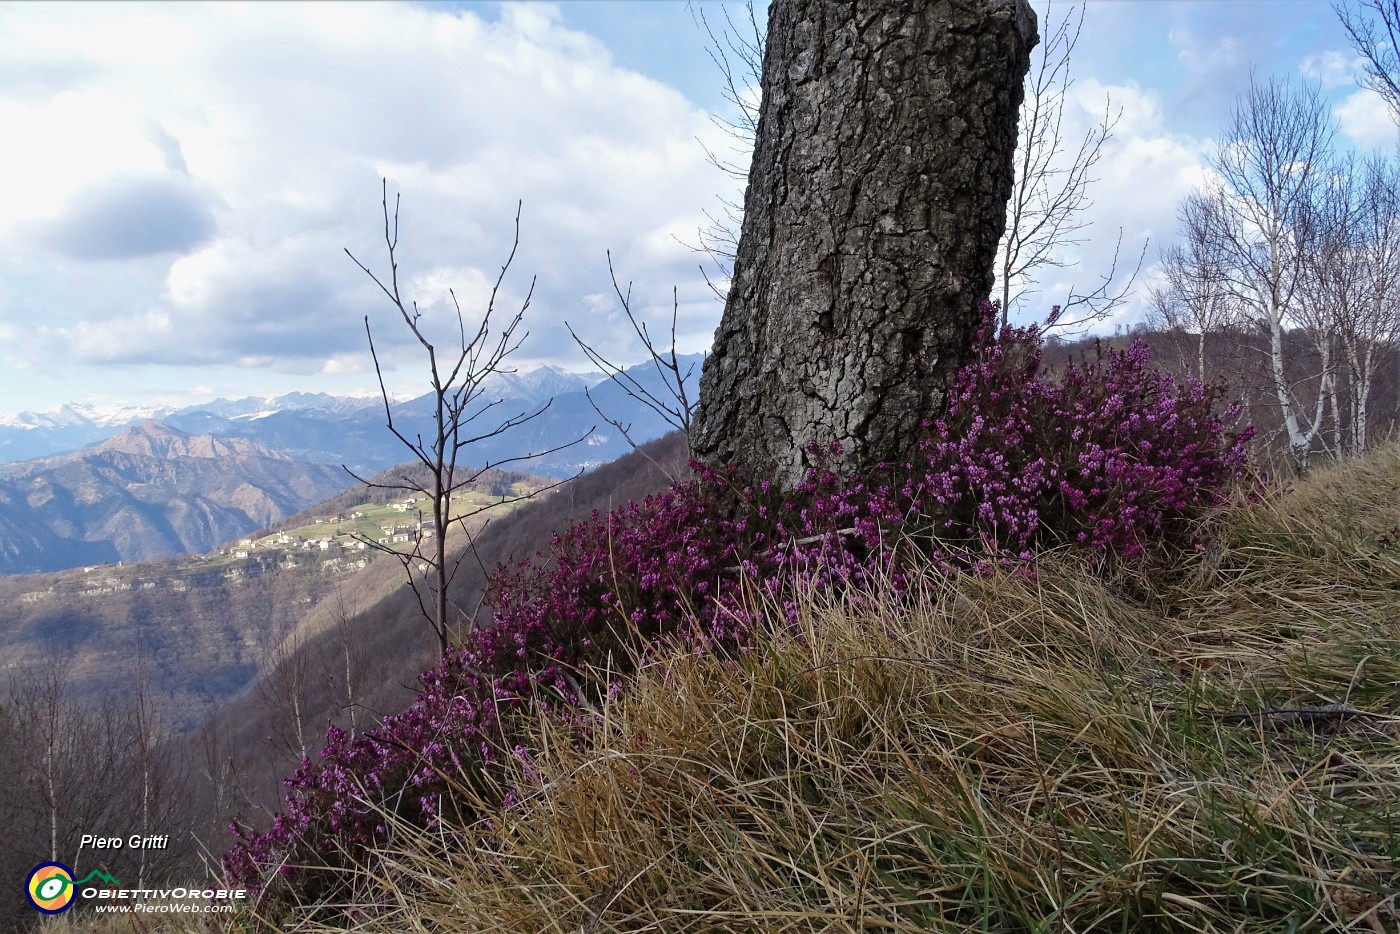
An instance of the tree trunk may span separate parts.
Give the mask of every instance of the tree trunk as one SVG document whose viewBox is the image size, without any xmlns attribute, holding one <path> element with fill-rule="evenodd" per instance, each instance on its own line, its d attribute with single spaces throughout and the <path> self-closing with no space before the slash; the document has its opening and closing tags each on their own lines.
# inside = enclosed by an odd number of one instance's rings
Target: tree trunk
<svg viewBox="0 0 1400 934">
<path fill-rule="evenodd" d="M 1023 82 L 1037 37 L 1035 14 L 1024 0 L 773 0 L 762 78 L 763 99 L 733 279 L 713 352 L 705 363 L 693 444 L 698 457 L 713 464 L 735 463 L 747 478 L 772 477 L 786 487 L 798 482 L 809 463 L 804 446 L 840 442 L 844 451 L 835 466 L 855 470 L 912 459 L 920 422 L 938 415 L 953 375 L 968 361 L 981 306 L 992 288 L 996 247 L 1004 231 Z"/>
</svg>

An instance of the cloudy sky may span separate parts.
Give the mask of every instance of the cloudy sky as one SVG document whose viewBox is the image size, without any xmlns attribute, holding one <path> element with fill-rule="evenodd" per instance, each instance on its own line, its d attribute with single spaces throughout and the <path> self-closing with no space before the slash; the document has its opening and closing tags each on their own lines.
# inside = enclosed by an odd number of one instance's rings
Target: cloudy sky
<svg viewBox="0 0 1400 934">
<path fill-rule="evenodd" d="M 423 392 L 421 359 L 385 299 L 344 253 L 386 272 L 380 179 L 401 195 L 400 282 L 437 334 L 451 324 L 449 287 L 470 320 L 480 314 L 509 248 L 520 201 L 520 248 L 497 300 L 497 315 L 514 313 L 535 281 L 518 366 L 548 362 L 585 369 L 563 325 L 566 320 L 614 360 L 638 360 L 608 280 L 607 250 L 640 312 L 668 321 L 675 287 L 683 351 L 707 348 L 721 309 L 697 269 L 696 230 L 742 187 L 707 163 L 705 151 L 730 144 L 710 115 L 731 115 L 691 9 L 679 0 L 634 2 L 456 3 L 6 4 L 0 12 L 0 413 L 52 408 L 65 402 L 154 404 L 294 391 L 366 392 L 375 386 L 361 319 L 370 315 L 393 392 Z M 1320 81 L 1350 147 L 1394 149 L 1397 132 L 1381 104 L 1354 84 L 1356 61 L 1327 2 L 1091 0 L 1075 58 L 1070 121 L 1079 127 L 1103 113 L 1106 98 L 1122 116 L 1097 172 L 1090 235 L 1070 273 L 1045 283 L 1045 306 L 1105 269 L 1121 227 L 1127 253 L 1148 245 L 1144 276 L 1175 231 L 1175 206 L 1196 182 L 1248 74 Z M 721 4 L 706 3 L 711 21 L 723 20 Z M 1136 302 L 1124 309 L 1124 324 L 1142 314 Z"/>
</svg>

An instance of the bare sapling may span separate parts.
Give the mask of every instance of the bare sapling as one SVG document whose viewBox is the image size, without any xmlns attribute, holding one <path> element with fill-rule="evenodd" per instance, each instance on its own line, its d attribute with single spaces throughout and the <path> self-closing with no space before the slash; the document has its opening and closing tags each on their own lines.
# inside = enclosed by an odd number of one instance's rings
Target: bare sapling
<svg viewBox="0 0 1400 934">
<path fill-rule="evenodd" d="M 484 512 L 532 498 L 557 484 L 471 508 L 454 510 L 453 497 L 495 468 L 543 457 L 582 442 L 593 430 L 592 425 L 573 440 L 544 450 L 477 463 L 465 462 L 476 445 L 502 435 L 543 415 L 553 400 L 508 416 L 501 413 L 502 398 L 490 396 L 489 381 L 493 375 L 513 373 L 507 361 L 529 334 L 521 328 L 535 288 L 534 277 L 520 306 L 499 329 L 492 329 L 498 295 L 519 247 L 520 206 L 518 202 L 512 244 L 475 329 L 469 329 L 454 290 L 448 289 L 457 323 L 457 341 L 444 351 L 429 338 L 418 303 L 405 298 L 401 289 L 398 252 L 399 196 L 391 213 L 387 201 L 387 179 L 383 185 L 384 236 L 390 272 L 382 278 L 346 249 L 346 254 L 375 284 L 388 299 L 428 359 L 432 427 L 427 437 L 404 426 L 386 385 L 368 314 L 363 320 L 384 406 L 387 427 L 424 472 L 407 471 L 389 483 L 367 481 L 346 467 L 348 473 L 370 488 L 400 491 L 425 498 L 431 527 L 414 529 L 407 550 L 364 536 L 357 537 L 367 545 L 400 561 L 425 619 L 445 653 L 455 624 L 467 620 L 467 614 L 449 601 L 449 588 L 467 552 L 453 556 L 447 539 L 454 524 L 467 533 L 469 520 Z"/>
<path fill-rule="evenodd" d="M 1009 324 L 1011 311 L 1039 286 L 1046 271 L 1074 266 L 1073 252 L 1087 240 L 1093 173 L 1121 115 L 1106 97 L 1103 116 L 1074 140 L 1065 119 L 1072 83 L 1071 61 L 1083 28 L 1084 5 L 1072 5 L 1062 17 L 1052 18 L 1052 4 L 1046 4 L 1047 38 L 1036 51 L 1020 112 L 1014 186 L 1007 207 L 1006 231 L 998 251 L 996 273 L 1003 328 Z M 1074 286 L 1059 303 L 1061 311 L 1046 327 L 1076 330 L 1106 319 L 1127 300 L 1141 267 L 1147 246 L 1144 242 L 1133 271 L 1121 283 L 1118 271 L 1123 234 L 1120 228 L 1109 268 L 1098 275 L 1098 282 L 1086 291 Z"/>
</svg>

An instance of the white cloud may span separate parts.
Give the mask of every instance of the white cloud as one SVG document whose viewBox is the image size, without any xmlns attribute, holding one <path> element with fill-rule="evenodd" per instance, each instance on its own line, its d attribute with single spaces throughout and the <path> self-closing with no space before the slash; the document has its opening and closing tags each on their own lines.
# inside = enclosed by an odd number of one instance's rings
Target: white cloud
<svg viewBox="0 0 1400 934">
<path fill-rule="evenodd" d="M 1169 41 L 1177 49 L 1179 58 L 1190 72 L 1199 75 L 1238 67 L 1241 62 L 1241 44 L 1235 36 L 1226 35 L 1207 39 L 1188 29 L 1172 29 L 1169 34 Z"/>
<path fill-rule="evenodd" d="M 1357 56 L 1333 50 L 1310 54 L 1304 57 L 1300 65 L 1300 70 L 1304 77 L 1318 81 L 1324 89 L 1330 89 L 1354 83 L 1360 67 L 1360 60 Z"/>
<path fill-rule="evenodd" d="M 368 373 L 372 371 L 371 361 L 367 353 L 358 353 L 356 354 L 343 354 L 332 356 L 324 361 L 319 371 L 322 374 L 329 376 Z"/>
<path fill-rule="evenodd" d="M 0 280 L 25 272 L 23 304 L 44 314 L 45 328 L 20 330 L 15 357 L 56 354 L 55 367 L 119 361 L 267 366 L 284 371 L 354 372 L 363 351 L 362 315 L 372 314 L 388 358 L 413 349 L 384 298 L 342 252 L 347 247 L 374 269 L 385 266 L 379 177 L 403 193 L 399 250 L 406 281 L 435 314 L 453 286 L 465 310 L 482 303 L 510 249 L 516 202 L 523 199 L 520 249 L 500 302 L 518 304 L 536 275 L 529 352 L 542 360 L 570 350 L 560 319 L 607 286 L 605 249 L 669 304 L 670 284 L 698 280 L 692 253 L 658 234 L 686 228 L 721 193 L 735 200 L 739 185 L 707 165 L 697 136 L 717 147 L 720 132 L 675 89 L 617 66 L 598 40 L 563 27 L 555 8 L 505 3 L 498 19 L 399 4 L 255 5 L 125 7 L 20 5 L 0 8 L 0 61 L 12 55 L 13 96 L 0 84 L 0 122 L 19 143 L 0 150 Z M 135 227 L 125 199 L 107 197 L 107 239 L 92 240 L 93 192 L 115 178 L 180 179 L 174 191 L 201 193 L 200 209 L 170 197 L 165 220 L 149 211 Z M 54 245 L 89 261 L 78 265 L 35 250 L 34 230 L 55 230 Z M 12 329 L 25 309 L 10 291 L 0 293 L 0 329 Z M 155 254 L 134 265 L 117 259 L 142 252 Z"/>
<path fill-rule="evenodd" d="M 1380 95 L 1370 90 L 1359 90 L 1345 98 L 1344 102 L 1334 109 L 1334 115 L 1342 130 L 1355 146 L 1361 149 L 1394 149 L 1400 139 L 1394 116 Z"/>
<path fill-rule="evenodd" d="M 76 192 L 110 175 L 155 173 L 164 170 L 165 160 L 159 148 L 146 137 L 140 104 L 98 87 L 60 91 L 41 106 L 0 97 L 0 125 L 4 125 L 9 143 L 0 148 L 0 196 L 7 208 L 0 216 L 0 242 L 12 244 L 24 237 L 32 221 L 57 214 Z"/>
</svg>

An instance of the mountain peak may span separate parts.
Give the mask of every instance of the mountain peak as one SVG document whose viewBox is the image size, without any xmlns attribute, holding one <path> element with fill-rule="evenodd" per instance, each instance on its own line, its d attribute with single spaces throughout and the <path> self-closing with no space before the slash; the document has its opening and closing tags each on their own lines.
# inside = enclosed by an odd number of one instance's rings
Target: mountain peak
<svg viewBox="0 0 1400 934">
<path fill-rule="evenodd" d="M 288 457 L 250 440 L 239 438 L 219 438 L 208 435 L 192 435 L 153 419 L 148 419 L 123 431 L 110 439 L 94 446 L 90 450 L 103 453 L 121 453 L 165 459 L 178 457 L 213 458 L 255 457 L 288 462 Z"/>
<path fill-rule="evenodd" d="M 546 364 L 538 367 L 518 377 L 519 384 L 532 397 L 541 402 L 548 398 L 582 390 L 590 384 L 584 377 L 559 367 Z"/>
</svg>

